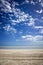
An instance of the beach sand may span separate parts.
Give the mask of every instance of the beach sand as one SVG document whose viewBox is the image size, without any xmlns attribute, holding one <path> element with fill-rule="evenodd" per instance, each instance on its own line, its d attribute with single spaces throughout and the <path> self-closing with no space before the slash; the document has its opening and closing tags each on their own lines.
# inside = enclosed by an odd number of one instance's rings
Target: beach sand
<svg viewBox="0 0 43 65">
<path fill-rule="evenodd" d="M 43 49 L 0 49 L 0 65 L 43 65 Z"/>
</svg>

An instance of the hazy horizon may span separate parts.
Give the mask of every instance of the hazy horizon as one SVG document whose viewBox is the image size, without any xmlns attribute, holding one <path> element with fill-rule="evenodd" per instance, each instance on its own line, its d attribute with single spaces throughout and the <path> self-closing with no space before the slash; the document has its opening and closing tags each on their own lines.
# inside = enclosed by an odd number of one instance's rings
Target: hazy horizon
<svg viewBox="0 0 43 65">
<path fill-rule="evenodd" d="M 43 49 L 43 46 L 0 46 L 0 49 Z"/>
</svg>

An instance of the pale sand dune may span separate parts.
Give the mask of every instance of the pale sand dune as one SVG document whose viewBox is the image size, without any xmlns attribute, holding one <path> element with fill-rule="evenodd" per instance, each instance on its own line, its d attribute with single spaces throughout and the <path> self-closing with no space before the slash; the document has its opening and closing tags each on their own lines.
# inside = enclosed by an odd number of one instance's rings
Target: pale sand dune
<svg viewBox="0 0 43 65">
<path fill-rule="evenodd" d="M 43 49 L 0 49 L 0 65 L 43 65 Z"/>
</svg>

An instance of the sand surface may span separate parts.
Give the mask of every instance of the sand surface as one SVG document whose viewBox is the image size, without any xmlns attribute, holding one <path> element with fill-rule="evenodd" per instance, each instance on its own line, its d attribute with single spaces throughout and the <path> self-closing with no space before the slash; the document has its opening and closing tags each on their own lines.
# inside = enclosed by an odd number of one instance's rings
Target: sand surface
<svg viewBox="0 0 43 65">
<path fill-rule="evenodd" d="M 0 49 L 0 65 L 43 65 L 43 49 Z"/>
</svg>

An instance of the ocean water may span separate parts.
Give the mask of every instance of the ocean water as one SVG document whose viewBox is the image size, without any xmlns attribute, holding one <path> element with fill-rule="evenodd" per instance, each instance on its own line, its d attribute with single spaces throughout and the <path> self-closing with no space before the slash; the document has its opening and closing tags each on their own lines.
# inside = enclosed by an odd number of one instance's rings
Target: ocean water
<svg viewBox="0 0 43 65">
<path fill-rule="evenodd" d="M 0 49 L 43 49 L 43 46 L 0 46 Z"/>
</svg>

